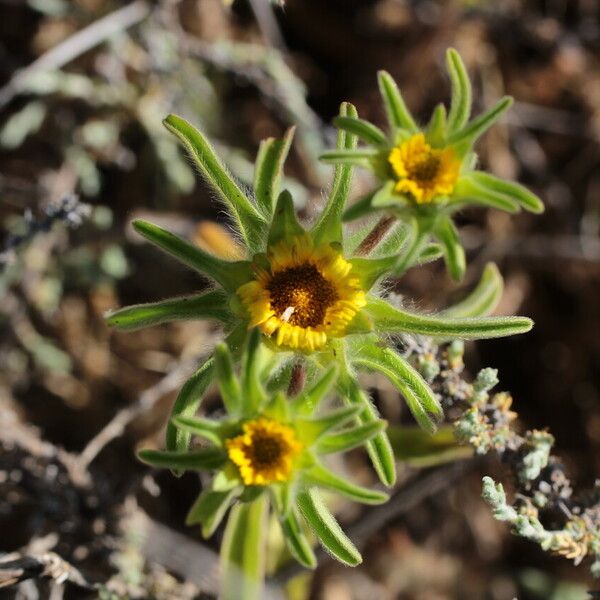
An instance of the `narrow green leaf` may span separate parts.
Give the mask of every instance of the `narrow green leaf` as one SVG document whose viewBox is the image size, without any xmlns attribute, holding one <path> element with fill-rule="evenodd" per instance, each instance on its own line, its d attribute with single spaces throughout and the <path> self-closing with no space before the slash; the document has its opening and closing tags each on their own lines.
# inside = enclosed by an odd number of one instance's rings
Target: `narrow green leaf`
<svg viewBox="0 0 600 600">
<path fill-rule="evenodd" d="M 223 466 L 227 459 L 227 455 L 221 448 L 215 447 L 206 447 L 193 451 L 181 452 L 153 450 L 142 450 L 138 452 L 138 457 L 141 461 L 154 467 L 167 468 L 174 470 L 213 470 L 218 469 Z"/>
<path fill-rule="evenodd" d="M 404 397 L 413 415 L 421 427 L 430 432 L 435 431 L 436 427 L 433 418 L 439 419 L 443 413 L 440 405 L 433 392 L 418 372 L 406 361 L 390 348 L 385 348 L 374 345 L 363 345 L 352 358 L 352 362 L 359 366 L 366 367 L 371 370 L 380 372 L 385 375 Z"/>
<path fill-rule="evenodd" d="M 441 312 L 439 316 L 455 318 L 474 317 L 487 316 L 494 310 L 500 300 L 503 290 L 503 279 L 497 267 L 494 263 L 488 263 L 484 269 L 480 281 L 473 291 L 465 298 L 460 302 Z"/>
<path fill-rule="evenodd" d="M 375 159 L 381 154 L 378 150 L 366 148 L 361 148 L 354 150 L 332 150 L 322 153 L 319 157 L 320 160 L 326 163 L 337 164 L 348 164 L 358 166 L 368 167 L 371 160 Z"/>
<path fill-rule="evenodd" d="M 540 198 L 518 183 L 504 180 L 488 173 L 480 171 L 474 171 L 468 175 L 472 181 L 488 191 L 506 196 L 513 200 L 528 211 L 539 214 L 544 212 L 544 205 Z"/>
<path fill-rule="evenodd" d="M 380 480 L 388 487 L 393 485 L 396 480 L 396 472 L 394 455 L 385 431 L 381 432 L 366 442 L 366 448 L 374 468 Z M 360 424 L 380 423 L 378 411 L 367 394 L 361 389 L 357 381 L 350 374 L 346 373 L 339 380 L 338 384 L 341 394 L 345 401 L 354 406 L 362 407 L 359 417 Z"/>
<path fill-rule="evenodd" d="M 332 429 L 343 425 L 358 415 L 362 408 L 358 406 L 348 406 L 342 408 L 330 411 L 321 417 L 310 419 L 297 419 L 298 427 L 298 433 L 302 441 L 308 446 Z"/>
<path fill-rule="evenodd" d="M 414 314 L 392 307 L 388 302 L 370 297 L 364 310 L 373 318 L 376 330 L 387 333 L 410 333 L 426 335 L 437 337 L 449 337 L 457 339 L 481 339 L 503 337 L 524 333 L 530 330 L 533 325 L 531 319 L 524 317 L 492 317 L 470 318 L 449 318 Z"/>
<path fill-rule="evenodd" d="M 442 464 L 466 458 L 473 455 L 473 448 L 467 445 L 460 444 L 455 438 L 453 425 L 445 425 L 433 434 L 416 427 L 402 426 L 390 426 L 387 431 L 395 454 L 398 459 L 412 466 L 423 468 Z"/>
<path fill-rule="evenodd" d="M 463 142 L 472 144 L 512 105 L 513 100 L 510 96 L 505 96 L 490 109 L 474 119 L 464 127 L 450 135 L 447 141 L 448 145 L 457 145 Z"/>
<path fill-rule="evenodd" d="M 389 73 L 382 71 L 378 71 L 378 80 L 380 92 L 383 98 L 389 123 L 392 129 L 400 128 L 405 129 L 412 133 L 418 132 L 418 127 L 406 105 L 396 83 Z"/>
<path fill-rule="evenodd" d="M 199 496 L 188 513 L 186 519 L 186 525 L 190 526 L 198 524 L 202 524 L 202 534 L 205 539 L 210 537 L 219 525 L 235 498 L 240 495 L 241 489 L 239 487 L 224 491 L 204 490 Z"/>
<path fill-rule="evenodd" d="M 446 133 L 446 109 L 444 105 L 440 103 L 435 108 L 433 112 L 429 123 L 427 129 L 426 137 L 428 142 L 435 147 L 443 145 Z"/>
<path fill-rule="evenodd" d="M 365 291 L 371 289 L 380 278 L 386 274 L 390 274 L 397 260 L 397 256 L 388 256 L 377 258 L 364 258 L 360 257 L 349 259 L 352 266 L 352 273 L 357 275 L 360 279 L 362 287 Z"/>
<path fill-rule="evenodd" d="M 343 238 L 342 233 L 342 217 L 350 189 L 353 169 L 352 165 L 342 164 L 336 166 L 332 188 L 324 208 L 311 233 L 316 244 L 331 242 L 341 242 Z M 336 150 L 352 150 L 356 149 L 357 137 L 339 129 L 336 146 Z M 357 117 L 355 106 L 344 102 L 340 108 L 340 117 Z"/>
<path fill-rule="evenodd" d="M 254 188 L 257 205 L 267 218 L 271 218 L 275 202 L 279 195 L 283 171 L 283 166 L 289 152 L 295 130 L 295 127 L 290 127 L 282 139 L 269 138 L 261 142 L 255 166 Z"/>
<path fill-rule="evenodd" d="M 238 287 L 252 278 L 250 263 L 246 261 L 231 262 L 222 260 L 189 243 L 185 240 L 156 225 L 143 220 L 135 220 L 132 225 L 141 235 L 186 265 L 213 279 L 228 291 L 235 291 Z"/>
<path fill-rule="evenodd" d="M 365 443 L 377 434 L 385 430 L 386 426 L 386 421 L 375 421 L 362 425 L 358 426 L 336 433 L 327 434 L 319 439 L 316 447 L 316 451 L 319 455 L 344 452 L 357 447 Z"/>
<path fill-rule="evenodd" d="M 389 498 L 388 494 L 351 483 L 345 479 L 340 477 L 322 465 L 316 464 L 303 475 L 308 483 L 332 490 L 354 501 L 366 504 L 380 504 L 386 502 Z"/>
<path fill-rule="evenodd" d="M 234 362 L 229 347 L 224 342 L 216 346 L 215 350 L 214 363 L 216 379 L 219 387 L 221 398 L 228 414 L 233 415 L 239 415 L 242 407 L 242 392 L 236 375 L 234 369 Z"/>
<path fill-rule="evenodd" d="M 443 246 L 445 260 L 448 272 L 455 281 L 460 281 L 464 275 L 466 268 L 466 261 L 465 252 L 460 240 L 460 238 L 452 219 L 446 215 L 440 215 L 436 223 L 435 229 L 435 233 Z"/>
<path fill-rule="evenodd" d="M 335 518 L 327 508 L 320 495 L 315 489 L 300 493 L 297 500 L 299 508 L 307 522 L 325 549 L 329 552 L 339 561 L 348 566 L 356 566 L 362 562 L 362 557 L 351 541 L 344 533 Z"/>
<path fill-rule="evenodd" d="M 486 206 L 510 213 L 516 213 L 520 210 L 518 202 L 505 195 L 485 187 L 476 182 L 472 177 L 472 172 L 460 177 L 455 187 L 453 195 L 451 197 L 451 205 L 453 210 L 458 210 L 464 206 L 473 205 L 479 205 Z"/>
<path fill-rule="evenodd" d="M 229 324 L 234 318 L 227 304 L 227 295 L 218 289 L 201 295 L 185 296 L 152 303 L 134 305 L 110 312 L 105 315 L 105 319 L 108 325 L 124 330 L 133 330 L 179 320 L 213 319 Z"/>
<path fill-rule="evenodd" d="M 423 265 L 438 259 L 444 255 L 444 251 L 442 246 L 437 243 L 429 243 L 422 249 L 417 262 L 418 265 Z"/>
<path fill-rule="evenodd" d="M 263 493 L 250 503 L 237 503 L 230 512 L 221 548 L 221 600 L 262 600 L 264 590 L 265 552 L 267 524 L 268 496 Z"/>
<path fill-rule="evenodd" d="M 291 194 L 285 189 L 278 197 L 277 203 L 268 237 L 268 247 L 272 246 L 283 240 L 289 240 L 304 233 L 304 229 L 299 223 L 297 219 L 296 212 Z"/>
<path fill-rule="evenodd" d="M 332 389 L 338 374 L 338 366 L 334 363 L 323 373 L 319 375 L 314 384 L 309 388 L 301 392 L 292 402 L 293 409 L 296 414 L 304 416 L 312 415 L 316 411 L 320 404 Z"/>
<path fill-rule="evenodd" d="M 451 106 L 448 119 L 448 125 L 451 133 L 461 129 L 467 123 L 470 116 L 472 100 L 472 96 L 471 83 L 465 66 L 458 52 L 451 48 L 447 50 L 446 58 L 447 66 L 451 81 L 452 92 L 451 99 Z"/>
<path fill-rule="evenodd" d="M 284 515 L 279 515 L 279 521 L 287 547 L 294 558 L 305 567 L 309 569 L 314 569 L 317 565 L 317 561 L 315 555 L 309 542 L 301 527 L 296 511 L 293 509 Z"/>
<path fill-rule="evenodd" d="M 224 425 L 218 421 L 195 417 L 178 416 L 173 418 L 173 424 L 179 429 L 212 442 L 217 446 L 222 446 L 223 442 L 221 433 Z"/>
<path fill-rule="evenodd" d="M 264 241 L 264 234 L 266 227 L 266 221 L 229 174 L 212 147 L 202 134 L 184 119 L 171 114 L 163 122 L 166 128 L 179 138 L 195 161 L 202 174 L 208 182 L 228 205 L 232 211 L 240 231 L 247 245 L 254 250 L 260 250 Z"/>
<path fill-rule="evenodd" d="M 371 123 L 362 119 L 350 117 L 338 116 L 332 121 L 336 127 L 356 136 L 367 143 L 377 146 L 382 146 L 384 147 L 388 145 L 388 141 L 383 131 Z"/>
<path fill-rule="evenodd" d="M 166 434 L 166 448 L 171 451 L 186 451 L 189 445 L 191 434 L 181 430 L 176 427 L 173 422 L 173 418 L 180 416 L 185 417 L 194 416 L 198 409 L 203 395 L 210 384 L 214 375 L 213 359 L 209 358 L 192 376 L 184 385 L 180 391 L 171 412 L 171 417 L 167 425 Z"/>
</svg>

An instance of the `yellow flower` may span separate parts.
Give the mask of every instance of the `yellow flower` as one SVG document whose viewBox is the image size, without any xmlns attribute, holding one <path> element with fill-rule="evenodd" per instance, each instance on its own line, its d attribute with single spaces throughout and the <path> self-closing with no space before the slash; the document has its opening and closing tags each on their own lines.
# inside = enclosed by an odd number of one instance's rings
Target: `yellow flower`
<svg viewBox="0 0 600 600">
<path fill-rule="evenodd" d="M 241 286 L 237 292 L 250 317 L 249 328 L 258 326 L 265 335 L 272 336 L 278 346 L 311 351 L 322 348 L 330 337 L 339 337 L 344 335 L 348 324 L 366 303 L 365 293 L 362 289 L 359 278 L 352 274 L 352 265 L 329 244 L 315 247 L 309 235 L 301 235 L 290 240 L 281 242 L 268 250 L 267 256 L 269 271 L 255 265 L 255 280 Z"/>
<path fill-rule="evenodd" d="M 275 482 L 287 481 L 290 477 L 295 459 L 302 450 L 304 446 L 297 438 L 292 428 L 270 419 L 260 417 L 244 424 L 242 434 L 225 442 L 229 458 L 238 468 L 243 481 L 245 485 L 265 485 Z"/>
<path fill-rule="evenodd" d="M 419 133 L 412 136 L 391 151 L 388 158 L 395 174 L 399 178 L 395 186 L 396 192 L 412 195 L 418 204 L 430 203 L 436 196 L 451 194 L 457 181 L 460 169 L 460 162 L 457 158 L 452 148 L 438 149 L 432 148 L 425 140 L 424 133 Z"/>
</svg>

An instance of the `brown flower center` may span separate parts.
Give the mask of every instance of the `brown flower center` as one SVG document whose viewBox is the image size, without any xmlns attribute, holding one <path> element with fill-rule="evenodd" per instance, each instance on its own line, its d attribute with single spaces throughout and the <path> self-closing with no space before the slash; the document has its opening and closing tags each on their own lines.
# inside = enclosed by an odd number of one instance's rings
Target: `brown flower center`
<svg viewBox="0 0 600 600">
<path fill-rule="evenodd" d="M 286 448 L 284 447 L 283 440 L 273 436 L 269 437 L 265 436 L 261 437 L 258 436 L 254 438 L 252 445 L 248 448 L 247 453 L 253 465 L 257 468 L 262 468 L 269 467 L 277 463 L 280 459 Z"/>
<path fill-rule="evenodd" d="M 409 167 L 409 177 L 415 180 L 424 182 L 433 180 L 437 176 L 440 164 L 440 159 L 436 156 L 432 154 L 427 154 L 419 161 Z"/>
<path fill-rule="evenodd" d="M 315 265 L 308 263 L 307 264 L 291 267 L 275 273 L 272 277 L 267 286 L 270 296 L 271 307 L 277 316 L 291 324 L 306 328 L 322 325 L 325 317 L 326 310 L 339 299 L 334 285 L 323 277 Z"/>
</svg>

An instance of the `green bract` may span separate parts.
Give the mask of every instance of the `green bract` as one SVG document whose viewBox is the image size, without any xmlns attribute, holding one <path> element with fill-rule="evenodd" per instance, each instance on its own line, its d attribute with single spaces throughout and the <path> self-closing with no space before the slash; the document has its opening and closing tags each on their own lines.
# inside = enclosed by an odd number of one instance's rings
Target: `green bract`
<svg viewBox="0 0 600 600">
<path fill-rule="evenodd" d="M 169 115 L 164 124 L 182 140 L 205 177 L 224 202 L 245 246 L 245 258 L 228 262 L 153 224 L 139 219 L 133 227 L 153 244 L 211 280 L 214 288 L 202 294 L 120 309 L 107 315 L 108 324 L 124 329 L 133 329 L 183 319 L 210 319 L 222 323 L 235 362 L 247 360 L 242 350 L 249 333 L 256 325 L 261 331 L 261 342 L 271 354 L 272 368 L 278 372 L 282 388 L 289 384 L 291 365 L 299 362 L 307 373 L 308 384 L 319 381 L 322 373 L 337 364 L 336 388 L 352 412 L 356 423 L 367 429 L 378 422 L 377 411 L 357 380 L 360 371 L 379 371 L 401 392 L 418 423 L 431 432 L 442 415 L 439 403 L 423 377 L 395 350 L 394 337 L 408 334 L 467 339 L 500 337 L 528 331 L 533 323 L 525 317 L 486 317 L 496 304 L 502 281 L 494 267 L 488 267 L 480 285 L 467 300 L 437 316 L 414 314 L 393 303 L 382 293 L 380 283 L 397 270 L 399 257 L 406 265 L 419 264 L 440 255 L 437 244 L 412 244 L 407 252 L 403 230 L 390 233 L 371 256 L 364 256 L 364 244 L 345 234 L 342 219 L 351 182 L 352 164 L 337 164 L 332 188 L 317 221 L 309 226 L 299 224 L 289 192 L 280 190 L 283 163 L 291 142 L 291 132 L 282 140 L 267 139 L 260 147 L 252 196 L 233 180 L 203 135 L 181 118 Z M 181 419 L 193 417 L 210 382 L 219 373 L 214 356 L 209 358 L 182 388 L 173 408 L 172 417 Z M 394 457 L 385 433 L 377 430 L 366 444 L 377 473 L 384 484 L 391 485 L 395 479 Z M 168 452 L 185 452 L 189 446 L 191 431 L 170 421 L 166 442 Z M 339 131 L 337 147 L 339 152 L 355 149 L 356 137 L 346 128 Z M 343 103 L 339 117 L 356 121 L 354 106 Z M 368 229 L 359 234 L 369 239 Z"/>
<path fill-rule="evenodd" d="M 357 136 L 367 145 L 359 148 L 339 148 L 323 153 L 320 159 L 338 165 L 354 165 L 370 169 L 381 181 L 381 185 L 345 211 L 344 220 L 352 220 L 377 211 L 387 211 L 405 224 L 405 245 L 393 269 L 393 273 L 400 274 L 417 262 L 424 248 L 434 240 L 440 243 L 449 272 L 454 279 L 461 279 L 465 270 L 465 254 L 451 216 L 457 211 L 469 205 L 487 206 L 513 213 L 523 208 L 534 213 L 543 212 L 543 204 L 539 198 L 519 184 L 503 180 L 475 168 L 477 157 L 473 150 L 474 143 L 512 104 L 511 97 L 504 97 L 483 114 L 471 119 L 471 84 L 464 65 L 458 53 L 450 48 L 446 57 L 452 88 L 450 110 L 441 104 L 436 107 L 428 124 L 421 128 L 410 113 L 395 82 L 384 70 L 379 73 L 379 87 L 385 105 L 389 128 L 387 134 L 372 124 L 352 115 L 336 117 L 334 124 L 341 130 Z"/>
<path fill-rule="evenodd" d="M 385 421 L 375 420 L 363 425 L 354 421 L 362 407 L 354 406 L 323 410 L 324 401 L 334 388 L 338 369 L 334 364 L 319 374 L 308 388 L 291 399 L 281 390 L 268 393 L 267 388 L 279 388 L 278 373 L 273 368 L 273 353 L 261 343 L 259 330 L 254 329 L 248 337 L 239 376 L 235 374 L 234 357 L 226 344 L 219 344 L 215 351 L 214 368 L 226 415 L 218 420 L 179 415 L 173 418 L 173 425 L 181 431 L 201 438 L 207 444 L 193 450 L 175 451 L 142 450 L 139 455 L 143 461 L 154 466 L 177 470 L 210 471 L 213 475 L 210 486 L 202 492 L 188 514 L 188 525 L 200 523 L 204 537 L 212 535 L 229 509 L 233 506 L 225 534 L 224 567 L 235 577 L 236 568 L 248 573 L 248 561 L 257 561 L 263 549 L 257 538 L 250 541 L 251 552 L 245 554 L 233 540 L 244 540 L 264 518 L 266 501 L 270 502 L 291 553 L 304 567 L 315 568 L 316 559 L 301 522 L 301 517 L 328 551 L 341 562 L 353 566 L 361 562 L 360 554 L 343 532 L 321 498 L 319 489 L 331 490 L 360 503 L 378 504 L 388 500 L 385 493 L 361 487 L 335 474 L 322 461 L 326 455 L 347 451 L 366 442 L 385 428 Z M 261 423 L 272 427 L 276 433 L 255 434 L 247 450 L 251 466 L 240 467 L 240 449 L 252 428 L 261 427 Z M 270 481 L 268 477 L 276 477 L 277 451 L 293 458 L 278 471 L 283 480 Z M 276 445 L 281 431 L 289 443 L 288 447 Z M 265 475 L 267 479 L 259 484 L 247 480 Z M 223 597 L 238 598 L 234 594 Z"/>
</svg>

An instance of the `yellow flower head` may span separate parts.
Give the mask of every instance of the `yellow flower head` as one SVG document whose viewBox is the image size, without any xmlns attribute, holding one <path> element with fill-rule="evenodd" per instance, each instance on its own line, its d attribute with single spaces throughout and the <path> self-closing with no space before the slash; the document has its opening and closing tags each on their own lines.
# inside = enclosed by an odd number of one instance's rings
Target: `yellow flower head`
<svg viewBox="0 0 600 600">
<path fill-rule="evenodd" d="M 300 235 L 289 241 L 283 241 L 268 250 L 269 271 L 255 267 L 256 279 L 239 287 L 237 292 L 250 317 L 249 327 L 259 327 L 264 334 L 272 336 L 277 345 L 289 348 L 313 351 L 322 348 L 330 337 L 343 337 L 348 324 L 366 303 L 365 295 L 358 277 L 352 275 L 352 265 L 328 244 L 315 247 L 309 235 Z"/>
<path fill-rule="evenodd" d="M 303 445 L 297 438 L 292 428 L 270 419 L 261 417 L 245 423 L 243 427 L 243 433 L 236 437 L 226 441 L 226 446 L 229 458 L 238 468 L 243 481 L 245 485 L 267 485 L 274 482 L 288 481 L 291 475 L 295 459 L 303 449 Z"/>
<path fill-rule="evenodd" d="M 436 196 L 451 194 L 457 181 L 460 169 L 460 162 L 457 158 L 452 148 L 438 149 L 432 148 L 425 140 L 424 133 L 419 133 L 412 136 L 391 151 L 388 160 L 398 180 L 394 190 L 400 193 L 412 195 L 418 204 L 430 203 Z"/>
</svg>

